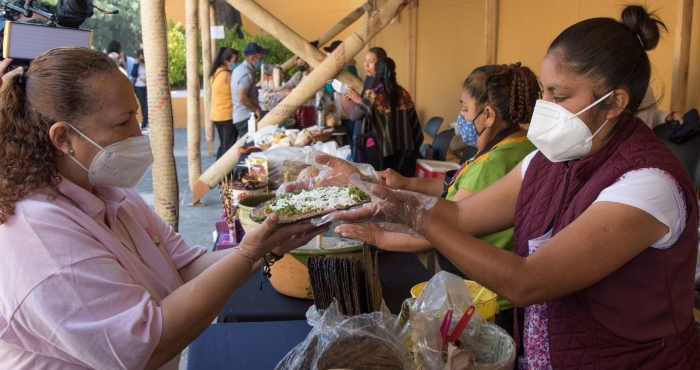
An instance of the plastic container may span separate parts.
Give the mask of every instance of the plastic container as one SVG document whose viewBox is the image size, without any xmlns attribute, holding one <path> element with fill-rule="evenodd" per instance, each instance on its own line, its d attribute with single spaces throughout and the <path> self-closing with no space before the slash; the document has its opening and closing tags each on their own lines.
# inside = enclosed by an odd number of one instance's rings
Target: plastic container
<svg viewBox="0 0 700 370">
<path fill-rule="evenodd" d="M 296 110 L 294 114 L 295 124 L 295 128 L 302 129 L 310 127 L 315 125 L 315 118 L 316 110 L 313 105 L 305 105 L 300 107 Z"/>
<path fill-rule="evenodd" d="M 421 178 L 443 178 L 446 172 L 451 170 L 455 170 L 459 169 L 460 165 L 456 163 L 450 162 L 430 160 L 420 159 L 417 160 L 415 176 Z"/>
<path fill-rule="evenodd" d="M 476 304 L 477 311 L 481 317 L 490 322 L 494 322 L 496 314 L 499 312 L 499 308 L 497 300 L 497 295 L 493 292 L 487 289 Z M 469 280 L 464 280 L 471 293 L 472 298 L 478 294 L 482 287 L 479 283 Z M 418 284 L 411 288 L 411 296 L 416 299 L 427 284 L 427 282 L 423 282 Z"/>
</svg>

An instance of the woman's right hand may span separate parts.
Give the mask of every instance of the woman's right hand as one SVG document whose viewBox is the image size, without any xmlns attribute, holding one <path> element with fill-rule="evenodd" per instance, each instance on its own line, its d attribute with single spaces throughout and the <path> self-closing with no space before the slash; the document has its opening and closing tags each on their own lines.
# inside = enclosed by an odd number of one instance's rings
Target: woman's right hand
<svg viewBox="0 0 700 370">
<path fill-rule="evenodd" d="M 252 254 L 254 260 L 258 260 L 266 254 L 274 249 L 276 254 L 283 254 L 288 252 L 307 243 L 314 237 L 328 230 L 329 225 L 323 225 L 317 227 L 310 223 L 306 222 L 283 226 L 278 226 L 277 223 L 279 218 L 277 214 L 273 213 L 260 225 L 247 233 L 239 245 L 240 248 L 245 250 Z"/>
<path fill-rule="evenodd" d="M 388 169 L 383 171 L 379 171 L 378 174 L 380 178 L 384 179 L 384 184 L 390 188 L 407 190 L 407 187 L 409 179 L 403 176 L 397 172 L 392 169 Z"/>
<path fill-rule="evenodd" d="M 346 98 L 356 103 L 357 104 L 359 104 L 361 100 L 361 97 L 359 93 L 353 89 L 354 88 L 349 87 L 345 95 Z"/>
</svg>

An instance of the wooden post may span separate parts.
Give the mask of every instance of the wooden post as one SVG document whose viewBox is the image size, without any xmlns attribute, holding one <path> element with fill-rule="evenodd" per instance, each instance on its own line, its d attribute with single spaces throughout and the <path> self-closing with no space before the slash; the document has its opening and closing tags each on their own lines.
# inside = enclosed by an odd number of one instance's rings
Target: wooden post
<svg viewBox="0 0 700 370">
<path fill-rule="evenodd" d="M 325 44 L 336 36 L 350 25 L 359 19 L 365 12 L 369 12 L 371 7 L 367 2 L 347 15 L 336 24 L 321 35 L 315 40 L 319 42 L 319 47 Z M 295 55 L 282 65 L 282 71 L 285 73 L 296 66 L 296 57 Z"/>
<path fill-rule="evenodd" d="M 496 64 L 497 56 L 498 16 L 498 0 L 486 0 L 485 19 L 486 17 L 485 29 L 486 64 L 491 65 Z"/>
<path fill-rule="evenodd" d="M 187 133 L 188 165 L 189 183 L 191 189 L 197 181 L 201 172 L 201 134 L 200 111 L 199 67 L 198 6 L 198 0 L 186 0 L 186 69 L 187 91 Z"/>
<path fill-rule="evenodd" d="M 214 157 L 214 126 L 209 117 L 211 102 L 211 87 L 209 78 L 214 54 L 216 53 L 216 49 L 210 47 L 211 43 L 210 26 L 210 8 L 212 8 L 208 0 L 199 0 L 199 10 L 201 34 L 202 54 L 203 78 L 203 90 L 205 133 L 208 149 L 208 156 Z"/>
<path fill-rule="evenodd" d="M 677 0 L 677 19 L 675 39 L 673 75 L 671 99 L 671 111 L 686 112 L 687 88 L 689 73 L 690 47 L 692 28 L 693 0 Z"/>
<path fill-rule="evenodd" d="M 141 15 L 142 21 L 144 53 L 148 58 L 147 77 L 150 135 L 154 158 L 153 177 L 155 212 L 177 231 L 179 222 L 179 196 L 176 166 L 173 151 L 174 142 L 172 105 L 168 73 L 167 29 L 165 15 L 165 0 L 149 0 L 141 3 Z"/>
<path fill-rule="evenodd" d="M 413 0 L 408 6 L 408 74 L 408 90 L 414 101 L 417 99 L 416 83 L 417 65 L 417 22 L 418 0 Z"/>
</svg>

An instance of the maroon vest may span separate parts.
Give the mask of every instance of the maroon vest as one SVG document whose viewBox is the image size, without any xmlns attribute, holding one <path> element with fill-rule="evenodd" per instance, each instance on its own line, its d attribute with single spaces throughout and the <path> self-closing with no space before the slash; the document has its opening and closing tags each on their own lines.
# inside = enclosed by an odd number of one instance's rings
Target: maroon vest
<svg viewBox="0 0 700 370">
<path fill-rule="evenodd" d="M 546 303 L 549 317 L 550 358 L 554 369 L 696 369 L 700 367 L 700 338 L 692 315 L 695 268 L 698 244 L 698 211 L 694 186 L 687 172 L 677 159 L 642 121 L 634 118 L 623 125 L 607 145 L 599 152 L 582 160 L 553 163 L 540 153 L 535 155 L 526 172 L 519 195 L 514 223 L 516 253 L 521 256 L 528 256 L 528 240 L 542 236 L 552 227 L 554 235 L 571 223 L 590 206 L 602 190 L 610 186 L 624 173 L 638 168 L 658 168 L 671 174 L 681 185 L 688 209 L 687 222 L 679 240 L 669 249 L 647 248 L 640 254 L 606 278 L 578 292 Z"/>
</svg>

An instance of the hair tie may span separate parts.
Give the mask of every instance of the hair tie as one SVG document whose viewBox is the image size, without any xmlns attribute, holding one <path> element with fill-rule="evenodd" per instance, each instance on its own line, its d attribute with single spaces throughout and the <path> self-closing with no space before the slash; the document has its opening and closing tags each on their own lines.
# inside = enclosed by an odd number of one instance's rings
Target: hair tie
<svg viewBox="0 0 700 370">
<path fill-rule="evenodd" d="M 517 62 L 514 64 L 516 68 L 517 67 L 521 67 L 521 62 L 517 61 L 519 62 Z"/>
<path fill-rule="evenodd" d="M 384 72 L 384 78 L 388 79 L 391 78 L 391 71 L 389 69 L 385 69 Z"/>
<path fill-rule="evenodd" d="M 26 86 L 26 73 L 23 71 L 19 73 L 19 78 L 18 76 L 17 83 L 23 88 L 27 87 Z"/>
<path fill-rule="evenodd" d="M 639 34 L 637 33 L 635 34 L 639 41 L 639 42 L 643 49 L 645 49 L 644 43 L 643 42 Z"/>
</svg>

